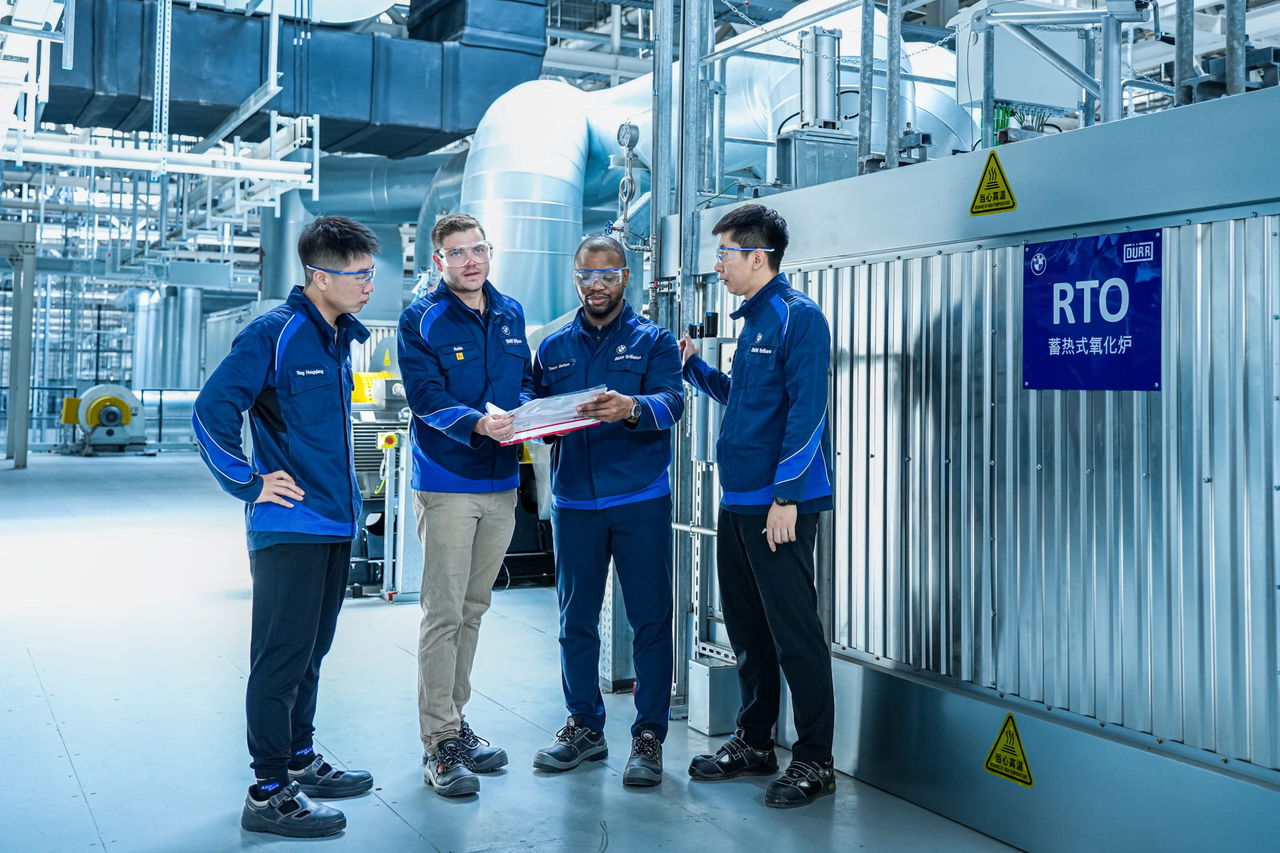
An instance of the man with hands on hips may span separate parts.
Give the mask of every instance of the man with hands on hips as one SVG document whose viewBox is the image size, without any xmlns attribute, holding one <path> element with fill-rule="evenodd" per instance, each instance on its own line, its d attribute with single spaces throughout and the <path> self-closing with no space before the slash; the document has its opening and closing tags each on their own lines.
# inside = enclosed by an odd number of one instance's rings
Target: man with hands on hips
<svg viewBox="0 0 1280 853">
<path fill-rule="evenodd" d="M 378 240 L 365 226 L 344 217 L 321 217 L 305 227 L 296 246 L 306 286 L 294 288 L 283 304 L 252 320 L 234 340 L 231 350 L 206 381 L 193 408 L 193 430 L 203 459 L 225 491 L 246 502 L 246 521 L 252 583 L 250 666 L 246 695 L 248 745 L 257 782 L 249 790 L 240 818 L 243 829 L 292 837 L 322 837 L 342 831 L 347 823 L 341 811 L 311 799 L 349 797 L 368 791 L 374 782 L 368 772 L 337 770 L 313 750 L 319 668 L 331 645 L 349 577 L 351 544 L 360 515 L 361 500 L 351 456 L 351 344 L 365 341 L 370 333 L 354 317 L 371 297 Z M 245 457 L 240 436 L 246 411 L 253 440 L 253 461 Z"/>
<path fill-rule="evenodd" d="M 610 389 L 577 410 L 604 423 L 552 438 L 552 513 L 559 605 L 562 684 L 569 719 L 552 744 L 536 753 L 532 765 L 542 771 L 562 772 L 609 755 L 604 735 L 605 709 L 599 689 L 599 618 L 612 557 L 633 632 L 636 716 L 631 727 L 631 753 L 623 774 L 624 786 L 653 786 L 662 782 L 662 744 L 668 731 L 673 665 L 670 465 L 672 428 L 684 411 L 678 347 L 670 331 L 636 314 L 623 297 L 629 277 L 624 247 L 611 237 L 593 236 L 583 241 L 575 254 L 574 281 L 582 306 L 571 323 L 543 340 L 534 363 L 534 382 L 539 397 L 563 394 L 603 385 Z"/>
<path fill-rule="evenodd" d="M 835 790 L 832 756 L 834 709 L 830 653 L 817 610 L 814 551 L 819 512 L 832 508 L 831 442 L 827 414 L 830 337 L 828 325 L 817 304 L 791 287 L 779 268 L 789 240 L 785 221 L 774 210 L 750 203 L 728 212 L 712 230 L 720 238 L 715 269 L 728 292 L 744 299 L 732 317 L 743 321 L 730 376 L 699 359 L 695 342 L 686 335 L 680 343 L 685 378 L 726 407 L 716 448 L 722 499 L 717 528 L 717 571 L 725 625 L 736 656 L 742 700 L 735 734 L 713 755 L 694 756 L 688 774 L 698 781 L 718 781 L 742 775 L 771 775 L 778 770 L 773 737 L 779 714 L 780 670 L 785 673 L 792 697 L 797 736 L 790 767 L 767 787 L 765 805 L 784 808 L 804 805 Z"/>
<path fill-rule="evenodd" d="M 507 412 L 533 397 L 523 307 L 487 281 L 493 249 L 477 219 L 463 213 L 441 217 L 432 230 L 433 260 L 443 279 L 438 288 L 415 301 L 401 315 L 398 340 L 399 362 L 412 415 L 414 504 L 424 553 L 418 657 L 419 722 L 424 751 L 424 781 L 439 795 L 453 797 L 479 793 L 478 773 L 494 772 L 507 764 L 507 754 L 473 732 L 463 713 L 471 692 L 470 679 L 482 616 L 489 608 L 492 587 L 514 532 L 519 447 L 500 445 L 515 433 L 511 414 L 485 414 L 487 403 Z"/>
</svg>

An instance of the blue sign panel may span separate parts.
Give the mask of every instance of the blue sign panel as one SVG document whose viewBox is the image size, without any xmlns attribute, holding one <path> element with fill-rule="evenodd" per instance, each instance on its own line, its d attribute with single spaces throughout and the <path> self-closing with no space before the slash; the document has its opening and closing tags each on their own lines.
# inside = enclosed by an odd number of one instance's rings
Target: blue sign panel
<svg viewBox="0 0 1280 853">
<path fill-rule="evenodd" d="M 1023 387 L 1028 389 L 1067 390 L 1159 390 L 1161 378 L 1161 267 L 1162 257 L 1161 230 L 1155 229 L 1027 245 L 1024 250 L 1023 334 Z"/>
</svg>

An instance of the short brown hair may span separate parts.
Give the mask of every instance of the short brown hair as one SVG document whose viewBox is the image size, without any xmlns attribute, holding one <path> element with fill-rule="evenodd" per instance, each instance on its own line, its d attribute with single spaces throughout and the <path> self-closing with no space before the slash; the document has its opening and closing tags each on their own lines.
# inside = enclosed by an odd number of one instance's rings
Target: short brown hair
<svg viewBox="0 0 1280 853">
<path fill-rule="evenodd" d="M 438 220 L 431 231 L 431 237 L 433 249 L 438 250 L 442 247 L 444 238 L 452 234 L 475 229 L 480 231 L 482 237 L 486 237 L 484 230 L 479 221 L 474 217 L 468 214 L 454 213 L 445 216 Z"/>
</svg>

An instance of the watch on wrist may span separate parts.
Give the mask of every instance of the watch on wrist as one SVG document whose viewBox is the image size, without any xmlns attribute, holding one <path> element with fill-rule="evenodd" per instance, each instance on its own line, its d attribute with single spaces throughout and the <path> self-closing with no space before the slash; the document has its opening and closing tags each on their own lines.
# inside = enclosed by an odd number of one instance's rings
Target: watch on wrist
<svg viewBox="0 0 1280 853">
<path fill-rule="evenodd" d="M 630 411 L 629 420 L 636 421 L 640 420 L 642 413 L 642 408 L 639 401 L 635 401 Z"/>
<path fill-rule="evenodd" d="M 772 502 L 776 505 L 785 507 L 788 506 L 794 506 L 798 504 L 797 500 L 787 498 L 775 497 Z"/>
</svg>

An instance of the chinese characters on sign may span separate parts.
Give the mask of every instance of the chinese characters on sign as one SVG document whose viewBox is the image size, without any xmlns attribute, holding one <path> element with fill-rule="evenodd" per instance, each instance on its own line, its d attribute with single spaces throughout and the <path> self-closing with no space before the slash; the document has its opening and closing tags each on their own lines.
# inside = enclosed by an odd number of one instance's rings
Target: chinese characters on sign
<svg viewBox="0 0 1280 853">
<path fill-rule="evenodd" d="M 1157 229 L 1027 245 L 1024 250 L 1023 316 L 1023 388 L 1046 390 L 1159 390 L 1161 378 L 1161 231 Z"/>
</svg>

